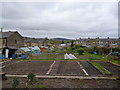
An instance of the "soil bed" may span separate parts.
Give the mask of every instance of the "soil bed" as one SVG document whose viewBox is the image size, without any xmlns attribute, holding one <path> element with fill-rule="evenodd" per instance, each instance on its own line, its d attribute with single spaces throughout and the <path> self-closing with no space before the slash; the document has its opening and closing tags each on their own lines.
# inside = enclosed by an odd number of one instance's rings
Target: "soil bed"
<svg viewBox="0 0 120 90">
<path fill-rule="evenodd" d="M 120 81 L 118 80 L 105 80 L 101 79 L 103 80 L 98 79 L 94 80 L 96 79 L 87 80 L 79 79 L 35 79 L 38 81 L 32 85 L 29 85 L 29 88 L 39 88 L 40 85 L 43 85 L 47 88 L 119 88 Z M 1 83 L 4 83 L 2 84 L 3 88 L 12 88 L 12 84 L 13 78 L 9 78 Z M 26 78 L 19 78 L 20 83 L 18 87 L 19 88 L 25 88 L 25 86 Z"/>
<path fill-rule="evenodd" d="M 89 75 L 90 76 L 101 76 L 102 75 L 99 71 L 86 61 L 80 61 L 80 62 L 83 66 L 86 71 Z"/>
<path fill-rule="evenodd" d="M 18 61 L 19 60 L 8 60 L 10 61 L 3 62 L 2 65 L 3 66 L 14 63 Z"/>
<path fill-rule="evenodd" d="M 113 76 L 118 76 L 119 75 L 120 77 L 120 66 L 117 66 L 111 63 L 107 62 L 95 61 L 104 67 L 106 69 L 111 72 Z"/>
<path fill-rule="evenodd" d="M 9 76 L 9 74 L 13 75 L 15 74 L 20 75 L 24 75 L 32 72 L 33 73 L 37 75 L 46 75 L 46 74 L 50 68 L 50 67 L 54 61 L 46 60 L 47 61 L 32 60 L 20 61 L 19 63 L 18 61 L 20 60 L 14 60 L 12 61 L 13 60 L 6 62 L 1 65 L 5 66 L 7 67 L 2 68 L 2 71 L 7 73 Z M 72 75 L 81 76 L 85 76 L 85 74 L 82 70 L 79 64 L 77 63 L 80 62 L 86 71 L 89 75 L 90 76 L 102 76 L 102 74 L 90 64 L 87 61 L 69 60 L 60 61 L 56 60 L 55 63 L 52 68 L 50 72 L 50 75 L 66 75 L 64 76 Z M 117 66 L 107 62 L 97 61 L 95 61 L 104 67 L 106 69 L 112 73 L 112 76 L 116 76 L 120 75 L 120 70 L 118 73 L 118 71 L 120 67 L 120 66 Z M 18 62 L 16 63 L 14 62 Z"/>
<path fill-rule="evenodd" d="M 21 62 L 8 66 L 2 69 L 2 71 L 7 73 L 8 74 L 12 74 L 10 75 L 17 74 L 22 74 L 25 75 L 23 74 L 33 73 L 37 75 L 39 75 L 46 74 L 50 67 L 50 65 L 54 62 L 52 61 L 21 61 Z"/>
<path fill-rule="evenodd" d="M 57 74 L 64 75 L 86 75 L 84 73 L 77 62 L 78 61 L 60 61 L 60 63 L 58 69 Z"/>
</svg>

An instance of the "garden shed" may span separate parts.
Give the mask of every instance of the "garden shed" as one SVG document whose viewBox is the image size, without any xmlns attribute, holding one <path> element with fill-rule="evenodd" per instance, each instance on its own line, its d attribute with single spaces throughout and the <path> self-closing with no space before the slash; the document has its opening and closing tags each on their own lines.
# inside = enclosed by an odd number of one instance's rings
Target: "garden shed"
<svg viewBox="0 0 120 90">
<path fill-rule="evenodd" d="M 32 54 L 41 54 L 41 49 L 37 46 L 33 46 L 35 47 L 29 47 L 30 51 L 31 49 Z"/>
<path fill-rule="evenodd" d="M 29 58 L 32 52 L 31 51 L 28 47 L 21 47 L 23 48 L 18 48 L 20 49 L 16 50 L 15 54 L 17 54 L 17 58 L 21 58 L 23 54 L 26 55 L 27 58 Z"/>
</svg>

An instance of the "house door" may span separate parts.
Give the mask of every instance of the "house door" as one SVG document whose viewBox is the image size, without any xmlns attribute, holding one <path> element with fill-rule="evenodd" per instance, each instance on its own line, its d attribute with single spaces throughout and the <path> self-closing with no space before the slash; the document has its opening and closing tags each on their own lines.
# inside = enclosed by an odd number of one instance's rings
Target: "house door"
<svg viewBox="0 0 120 90">
<path fill-rule="evenodd" d="M 9 54 L 9 49 L 6 49 L 5 52 L 5 58 L 8 58 Z"/>
</svg>

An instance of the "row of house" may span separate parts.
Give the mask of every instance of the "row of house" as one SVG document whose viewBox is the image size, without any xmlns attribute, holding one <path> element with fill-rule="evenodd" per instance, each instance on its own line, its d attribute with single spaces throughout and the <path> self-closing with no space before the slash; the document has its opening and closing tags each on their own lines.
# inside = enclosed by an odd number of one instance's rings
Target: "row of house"
<svg viewBox="0 0 120 90">
<path fill-rule="evenodd" d="M 47 46 L 47 44 L 48 44 L 46 40 L 42 38 L 36 38 L 24 37 L 24 46 L 28 46 L 26 47 L 33 46 L 39 46 L 39 47 L 43 46 Z"/>
<path fill-rule="evenodd" d="M 79 44 L 89 47 L 95 47 L 93 46 L 101 47 L 105 47 L 110 48 L 108 47 L 112 48 L 116 48 L 119 47 L 120 40 L 116 38 L 112 38 L 106 37 L 108 38 L 82 38 L 84 39 L 81 38 L 77 39 L 75 43 L 78 44 Z"/>
<path fill-rule="evenodd" d="M 8 32 L 4 32 L 2 33 L 2 37 L 0 37 L 0 42 L 1 46 L 0 44 L 0 49 L 3 48 L 8 47 L 12 49 L 16 49 L 21 47 L 25 47 L 38 46 L 38 47 L 42 46 L 46 46 L 51 45 L 49 42 L 49 40 L 46 40 L 42 38 L 35 38 L 23 37 L 20 33 L 16 31 L 17 32 L 10 31 Z M 107 38 L 85 38 L 87 39 L 83 38 L 77 39 L 74 41 L 75 44 L 79 44 L 88 46 L 90 47 L 94 46 L 105 47 L 118 47 L 119 43 L 119 40 L 116 38 L 112 39 L 114 38 L 109 38 L 109 37 Z"/>
<path fill-rule="evenodd" d="M 42 39 L 44 38 L 34 38 L 24 37 L 18 32 L 16 31 L 12 32 L 14 31 L 10 31 L 6 32 L 2 32 L 2 34 L 0 31 L 0 51 L 4 51 L 1 53 L 5 54 L 5 50 L 7 49 L 11 49 L 10 50 L 9 52 L 11 53 L 10 57 L 14 52 L 15 54 L 15 52 L 18 48 L 25 47 L 29 47 L 36 46 L 41 47 L 43 48 L 48 46 L 51 45 L 50 40 L 46 38 Z M 83 39 L 85 38 L 81 38 L 74 41 L 75 44 L 80 44 L 84 46 L 91 47 L 95 46 L 102 47 L 112 47 L 114 48 L 119 46 L 119 39 L 105 38 L 89 38 Z M 69 45 L 71 44 L 69 43 L 68 43 Z M 60 47 L 62 47 L 61 45 Z M 45 50 L 44 48 L 43 50 Z"/>
</svg>

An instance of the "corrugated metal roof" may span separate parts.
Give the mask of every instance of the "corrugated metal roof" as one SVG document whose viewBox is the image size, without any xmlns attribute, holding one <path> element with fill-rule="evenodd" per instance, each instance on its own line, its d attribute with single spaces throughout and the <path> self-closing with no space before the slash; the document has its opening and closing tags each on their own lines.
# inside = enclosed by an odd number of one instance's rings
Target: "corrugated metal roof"
<svg viewBox="0 0 120 90">
<path fill-rule="evenodd" d="M 26 52 L 32 51 L 28 48 L 26 47 L 20 48 Z"/>
</svg>

